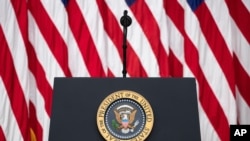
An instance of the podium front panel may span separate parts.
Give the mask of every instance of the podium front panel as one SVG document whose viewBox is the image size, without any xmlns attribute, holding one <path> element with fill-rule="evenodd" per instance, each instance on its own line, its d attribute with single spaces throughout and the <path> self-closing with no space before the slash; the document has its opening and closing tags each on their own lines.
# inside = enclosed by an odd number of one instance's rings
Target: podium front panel
<svg viewBox="0 0 250 141">
<path fill-rule="evenodd" d="M 146 140 L 149 141 L 188 141 L 186 140 L 195 141 L 200 141 L 200 131 L 198 113 L 197 99 L 195 79 L 193 78 L 55 78 L 54 83 L 52 111 L 49 136 L 49 141 L 77 141 L 81 140 L 102 141 L 104 140 L 98 130 L 96 121 L 97 111 L 100 104 L 108 95 L 114 92 L 122 90 L 132 90 L 144 96 L 150 103 L 154 113 L 154 124 L 152 132 Z"/>
</svg>

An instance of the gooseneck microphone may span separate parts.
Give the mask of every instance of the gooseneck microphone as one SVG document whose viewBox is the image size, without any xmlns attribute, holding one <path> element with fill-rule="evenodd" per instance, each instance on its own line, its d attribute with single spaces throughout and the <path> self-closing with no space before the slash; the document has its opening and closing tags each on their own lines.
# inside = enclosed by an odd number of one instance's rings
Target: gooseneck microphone
<svg viewBox="0 0 250 141">
<path fill-rule="evenodd" d="M 123 71 L 122 69 L 123 78 L 126 78 L 127 70 L 126 71 L 127 61 L 127 55 L 126 51 L 127 47 L 126 41 L 127 43 L 127 27 L 131 25 L 132 21 L 132 19 L 126 14 L 128 13 L 127 10 L 124 10 L 124 15 L 121 17 L 120 22 L 120 23 L 123 27 L 123 46 L 122 44 L 123 50 Z"/>
</svg>

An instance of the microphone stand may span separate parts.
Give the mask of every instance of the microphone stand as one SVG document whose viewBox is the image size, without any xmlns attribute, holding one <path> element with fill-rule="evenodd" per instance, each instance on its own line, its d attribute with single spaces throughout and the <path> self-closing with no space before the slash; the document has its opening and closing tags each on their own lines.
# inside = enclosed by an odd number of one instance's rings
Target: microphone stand
<svg viewBox="0 0 250 141">
<path fill-rule="evenodd" d="M 126 78 L 127 70 L 126 71 L 126 66 L 127 62 L 125 61 L 127 60 L 126 56 L 127 58 L 126 53 L 127 55 L 126 51 L 127 47 L 126 43 L 127 39 L 127 27 L 131 25 L 132 21 L 132 19 L 126 14 L 128 13 L 127 10 L 124 10 L 124 15 L 121 17 L 120 22 L 123 27 L 123 46 L 122 44 L 123 50 L 123 68 L 122 72 L 123 74 L 123 78 Z"/>
</svg>

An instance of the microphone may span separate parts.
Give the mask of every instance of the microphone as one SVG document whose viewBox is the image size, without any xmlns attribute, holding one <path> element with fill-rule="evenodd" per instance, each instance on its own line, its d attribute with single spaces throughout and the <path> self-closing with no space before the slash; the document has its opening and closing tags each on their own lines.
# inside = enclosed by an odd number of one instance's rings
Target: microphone
<svg viewBox="0 0 250 141">
<path fill-rule="evenodd" d="M 127 27 L 131 25 L 132 21 L 132 19 L 126 14 L 128 13 L 127 10 L 124 10 L 124 15 L 121 17 L 120 22 L 122 26 Z"/>
<path fill-rule="evenodd" d="M 126 56 L 126 52 L 127 44 L 126 46 L 127 36 L 127 27 L 131 25 L 132 21 L 132 19 L 126 14 L 128 13 L 127 10 L 124 10 L 124 15 L 121 17 L 120 22 L 120 23 L 123 27 L 123 68 L 122 72 L 123 74 L 123 78 L 126 78 L 127 71 L 126 68 L 126 60 L 127 60 Z"/>
</svg>

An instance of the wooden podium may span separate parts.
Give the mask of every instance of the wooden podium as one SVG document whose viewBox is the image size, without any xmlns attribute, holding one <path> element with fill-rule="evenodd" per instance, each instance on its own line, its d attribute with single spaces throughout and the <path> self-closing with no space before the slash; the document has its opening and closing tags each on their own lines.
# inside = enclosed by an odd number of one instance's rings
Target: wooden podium
<svg viewBox="0 0 250 141">
<path fill-rule="evenodd" d="M 143 95 L 148 100 L 152 107 L 154 114 L 154 123 L 152 131 L 146 140 L 149 141 L 201 141 L 200 132 L 197 101 L 196 86 L 195 79 L 191 78 L 55 78 L 54 85 L 52 111 L 51 122 L 50 126 L 49 141 L 77 141 L 81 140 L 90 141 L 103 141 L 104 139 L 99 132 L 97 127 L 96 118 L 98 108 L 103 99 L 113 92 L 121 90 L 129 90 L 137 92 Z"/>
</svg>

